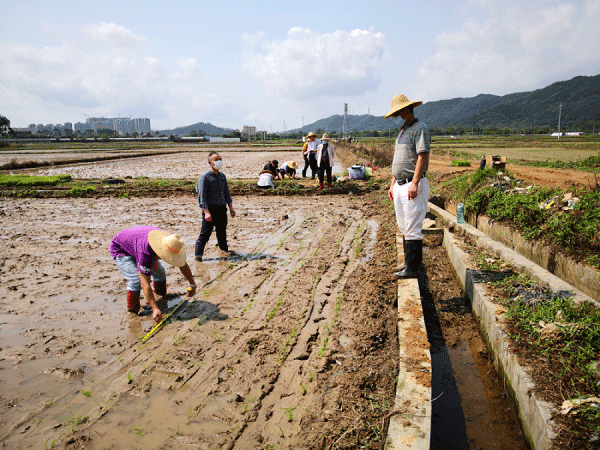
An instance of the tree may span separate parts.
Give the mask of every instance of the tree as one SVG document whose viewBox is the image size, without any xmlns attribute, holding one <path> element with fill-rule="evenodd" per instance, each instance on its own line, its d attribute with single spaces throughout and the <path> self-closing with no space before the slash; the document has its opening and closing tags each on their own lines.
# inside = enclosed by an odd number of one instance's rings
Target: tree
<svg viewBox="0 0 600 450">
<path fill-rule="evenodd" d="M 0 135 L 3 139 L 4 138 L 8 137 L 9 133 L 11 135 L 13 134 L 13 130 L 10 126 L 10 120 L 4 116 L 0 114 Z"/>
</svg>

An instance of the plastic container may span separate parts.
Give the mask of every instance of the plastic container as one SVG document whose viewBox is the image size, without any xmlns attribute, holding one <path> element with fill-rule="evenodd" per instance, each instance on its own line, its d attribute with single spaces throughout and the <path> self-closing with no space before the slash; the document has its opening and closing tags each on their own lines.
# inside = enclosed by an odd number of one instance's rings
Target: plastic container
<svg viewBox="0 0 600 450">
<path fill-rule="evenodd" d="M 456 214 L 457 219 L 457 223 L 461 224 L 465 223 L 465 219 L 464 212 L 465 212 L 464 205 L 463 203 L 459 203 L 457 207 Z"/>
</svg>

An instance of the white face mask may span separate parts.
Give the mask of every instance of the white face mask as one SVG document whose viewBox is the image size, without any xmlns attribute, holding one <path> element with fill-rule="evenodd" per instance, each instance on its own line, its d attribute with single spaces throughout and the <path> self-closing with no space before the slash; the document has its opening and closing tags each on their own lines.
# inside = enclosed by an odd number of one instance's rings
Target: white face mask
<svg viewBox="0 0 600 450">
<path fill-rule="evenodd" d="M 222 168 L 223 164 L 222 160 L 215 160 L 217 161 L 213 161 L 213 165 L 214 169 L 219 170 Z"/>
</svg>

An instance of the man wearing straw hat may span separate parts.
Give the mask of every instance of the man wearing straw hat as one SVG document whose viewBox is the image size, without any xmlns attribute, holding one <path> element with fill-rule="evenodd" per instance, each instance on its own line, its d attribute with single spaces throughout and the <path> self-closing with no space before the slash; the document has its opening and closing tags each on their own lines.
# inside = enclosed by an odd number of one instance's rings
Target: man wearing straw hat
<svg viewBox="0 0 600 450">
<path fill-rule="evenodd" d="M 306 178 L 308 165 L 310 166 L 312 179 L 314 179 L 317 174 L 318 170 L 318 165 L 316 156 L 319 144 L 321 143 L 314 132 L 309 132 L 307 136 L 307 148 L 305 154 L 305 166 L 303 170 L 303 178 Z"/>
<path fill-rule="evenodd" d="M 119 269 L 127 280 L 127 310 L 135 314 L 139 313 L 140 305 L 140 290 L 143 290 L 146 298 L 153 311 L 152 317 L 158 324 L 162 319 L 162 314 L 156 303 L 150 283 L 154 283 L 154 292 L 159 295 L 166 295 L 166 272 L 160 261 L 160 259 L 178 268 L 191 285 L 188 291 L 188 296 L 193 296 L 197 288 L 190 268 L 186 262 L 186 257 L 183 240 L 179 235 L 170 233 L 152 226 L 139 226 L 123 230 L 113 237 L 110 247 L 110 252 Z"/>
<path fill-rule="evenodd" d="M 391 101 L 391 111 L 383 118 L 400 117 L 405 121 L 395 142 L 395 148 L 392 166 L 392 175 L 391 185 L 388 191 L 388 196 L 394 203 L 398 227 L 403 236 L 405 260 L 404 266 L 400 272 L 395 273 L 396 278 L 416 278 L 422 261 L 422 228 L 427 209 L 429 190 L 428 180 L 425 175 L 428 169 L 430 146 L 430 135 L 427 127 L 414 116 L 413 109 L 421 105 L 422 101 L 412 102 L 404 95 L 397 95 Z"/>
</svg>

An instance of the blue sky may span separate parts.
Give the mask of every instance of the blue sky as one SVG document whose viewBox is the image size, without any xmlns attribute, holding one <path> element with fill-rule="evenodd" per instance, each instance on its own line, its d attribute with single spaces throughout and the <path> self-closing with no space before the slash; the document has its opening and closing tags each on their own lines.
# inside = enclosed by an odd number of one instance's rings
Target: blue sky
<svg viewBox="0 0 600 450">
<path fill-rule="evenodd" d="M 84 122 L 86 117 L 149 117 L 155 130 L 206 122 L 238 130 L 249 124 L 268 131 L 290 130 L 342 111 L 347 102 L 350 114 L 387 114 L 392 96 L 403 93 L 413 100 L 431 101 L 486 93 L 499 95 L 536 89 L 578 75 L 600 74 L 600 0 L 540 0 L 506 1 L 484 0 L 414 1 L 259 1 L 252 2 L 216 1 L 122 1 L 0 0 L 0 113 L 9 118 L 13 127 L 25 127 L 32 123 Z"/>
</svg>

